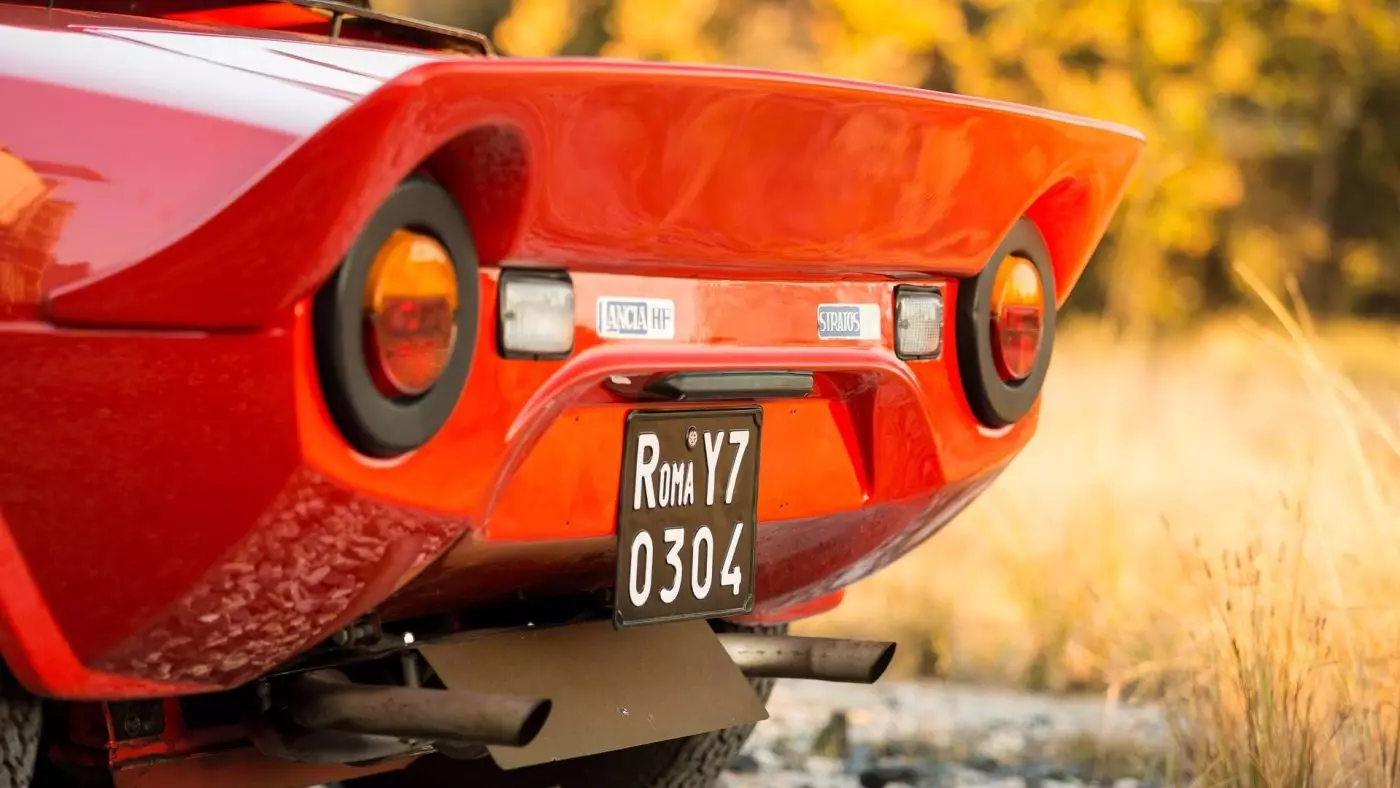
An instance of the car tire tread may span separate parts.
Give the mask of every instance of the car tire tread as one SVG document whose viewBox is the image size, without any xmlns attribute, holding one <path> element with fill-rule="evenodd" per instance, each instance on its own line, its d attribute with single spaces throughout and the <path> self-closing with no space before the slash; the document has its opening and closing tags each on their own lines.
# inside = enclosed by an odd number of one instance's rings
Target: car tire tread
<svg viewBox="0 0 1400 788">
<path fill-rule="evenodd" d="M 33 777 L 41 732 L 41 702 L 23 688 L 7 669 L 0 667 L 0 788 L 29 788 Z"/>
</svg>

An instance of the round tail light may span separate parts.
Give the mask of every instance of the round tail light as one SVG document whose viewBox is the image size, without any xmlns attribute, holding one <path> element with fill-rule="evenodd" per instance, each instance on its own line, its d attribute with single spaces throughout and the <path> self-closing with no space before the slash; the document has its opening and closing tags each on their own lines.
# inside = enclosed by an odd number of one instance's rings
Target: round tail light
<svg viewBox="0 0 1400 788">
<path fill-rule="evenodd" d="M 479 319 L 479 265 L 473 240 L 459 205 L 441 185 L 427 177 L 414 175 L 398 185 L 363 225 L 335 273 L 318 290 L 311 308 L 318 377 L 327 410 L 349 445 L 363 455 L 380 458 L 395 457 L 418 449 L 438 433 L 461 401 L 473 358 Z"/>
<path fill-rule="evenodd" d="M 385 397 L 416 397 L 427 391 L 445 371 L 455 346 L 458 282 L 455 268 L 446 249 L 432 236 L 397 228 L 382 245 L 371 266 L 364 293 L 364 346 L 367 364 L 377 387 Z"/>
<path fill-rule="evenodd" d="M 1015 423 L 1031 411 L 1040 393 L 1051 360 L 1056 319 L 1053 271 L 1044 239 L 1033 221 L 1022 217 L 1012 228 L 978 274 L 959 281 L 955 298 L 957 360 L 963 387 L 972 410 L 982 424 L 995 429 Z"/>
<path fill-rule="evenodd" d="M 1029 376 L 1039 356 L 1044 325 L 1044 292 L 1039 272 L 1030 260 L 1019 256 L 1008 256 L 1002 260 L 995 275 L 990 310 L 993 356 L 998 374 L 1003 381 L 1010 382 L 1023 380 Z"/>
</svg>

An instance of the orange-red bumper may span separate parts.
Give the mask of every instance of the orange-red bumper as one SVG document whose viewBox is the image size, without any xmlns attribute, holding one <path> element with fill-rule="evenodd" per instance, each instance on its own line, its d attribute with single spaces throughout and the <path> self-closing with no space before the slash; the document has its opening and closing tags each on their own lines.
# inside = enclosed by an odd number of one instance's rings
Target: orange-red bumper
<svg viewBox="0 0 1400 788">
<path fill-rule="evenodd" d="M 13 542 L 0 589 L 6 659 L 33 689 L 69 697 L 111 697 L 227 687 L 258 676 L 373 607 L 392 615 L 451 609 L 523 592 L 537 596 L 607 587 L 615 572 L 613 539 L 625 414 L 635 407 L 604 385 L 611 376 L 686 370 L 783 369 L 815 373 L 811 397 L 766 402 L 760 458 L 757 618 L 806 605 L 893 560 L 944 523 L 989 483 L 1032 433 L 1036 414 L 995 432 L 978 425 L 962 394 L 950 320 L 940 360 L 901 362 L 892 351 L 894 283 L 883 281 L 782 283 L 574 274 L 578 329 L 575 353 L 563 361 L 506 360 L 496 352 L 496 268 L 481 273 L 483 306 L 477 352 L 465 394 L 443 431 L 419 451 L 394 461 L 369 460 L 348 449 L 321 401 L 305 303 L 268 331 L 235 335 L 78 332 L 17 324 L 0 332 L 0 344 L 17 371 L 0 383 L 0 401 L 13 403 L 0 424 L 7 450 L 0 460 L 0 540 Z M 601 340 L 593 328 L 593 304 L 606 295 L 669 298 L 677 304 L 674 342 Z M 830 302 L 878 304 L 882 320 L 879 339 L 818 340 L 816 305 Z M 951 304 L 957 282 L 941 281 Z"/>
</svg>

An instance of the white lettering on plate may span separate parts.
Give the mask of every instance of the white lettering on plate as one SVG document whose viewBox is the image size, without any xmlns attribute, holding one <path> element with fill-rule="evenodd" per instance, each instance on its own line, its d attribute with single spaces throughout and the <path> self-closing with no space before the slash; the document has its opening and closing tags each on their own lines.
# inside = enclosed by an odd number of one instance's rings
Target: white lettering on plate
<svg viewBox="0 0 1400 788">
<path fill-rule="evenodd" d="M 661 458 L 659 437 L 654 433 L 647 432 L 636 435 L 633 511 L 693 506 L 696 501 L 694 460 L 665 461 Z M 716 482 L 722 453 L 733 458 L 727 464 L 723 491 L 725 504 L 732 503 L 738 478 L 747 456 L 751 436 L 747 429 L 704 431 L 706 483 L 705 505 L 713 505 L 716 497 Z"/>
<path fill-rule="evenodd" d="M 670 340 L 675 338 L 675 305 L 671 299 L 611 297 L 600 297 L 597 302 L 596 313 L 596 332 L 600 337 L 616 339 L 647 339 Z"/>
<path fill-rule="evenodd" d="M 739 552 L 746 525 L 737 520 L 726 533 L 727 523 L 701 522 L 692 530 L 673 521 L 656 533 L 640 530 L 633 535 L 626 551 L 630 564 L 625 571 L 627 596 L 635 608 L 655 602 L 668 606 L 677 604 L 686 590 L 697 603 L 716 597 L 739 597 L 744 588 L 745 557 Z M 693 457 L 703 443 L 704 458 L 674 460 L 663 456 L 658 434 L 640 431 L 635 438 L 633 468 L 633 511 L 692 508 L 701 498 L 708 507 L 722 499 L 725 504 L 733 504 L 740 475 L 758 452 L 757 436 L 748 428 L 697 431 L 695 445 L 686 444 Z M 695 475 L 698 467 L 705 474 L 703 488 L 697 495 Z"/>
</svg>

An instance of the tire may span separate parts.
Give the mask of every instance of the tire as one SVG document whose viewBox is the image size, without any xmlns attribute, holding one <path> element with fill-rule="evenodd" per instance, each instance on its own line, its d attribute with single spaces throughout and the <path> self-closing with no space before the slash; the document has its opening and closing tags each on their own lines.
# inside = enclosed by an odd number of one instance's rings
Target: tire
<svg viewBox="0 0 1400 788">
<path fill-rule="evenodd" d="M 489 757 L 468 761 L 457 761 L 438 755 L 421 758 L 407 769 L 348 783 L 349 788 L 526 788 L 710 788 L 748 740 L 754 726 L 750 724 L 668 741 L 510 771 L 501 771 Z M 744 627 L 712 621 L 717 632 L 785 633 L 786 625 L 767 627 Z M 773 678 L 750 680 L 760 698 L 766 703 L 775 684 Z"/>
<path fill-rule="evenodd" d="M 29 788 L 33 778 L 41 731 L 41 701 L 26 691 L 6 668 L 0 665 L 0 788 Z"/>
</svg>

